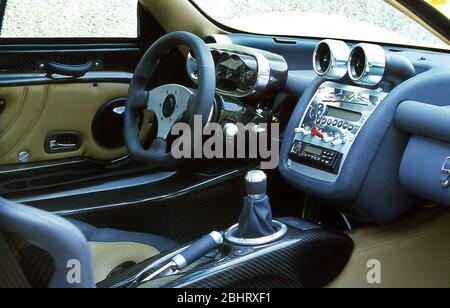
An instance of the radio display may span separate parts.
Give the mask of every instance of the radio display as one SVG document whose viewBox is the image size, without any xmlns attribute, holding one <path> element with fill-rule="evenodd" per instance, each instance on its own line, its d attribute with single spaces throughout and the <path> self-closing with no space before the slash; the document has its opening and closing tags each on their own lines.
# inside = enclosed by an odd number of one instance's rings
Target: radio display
<svg viewBox="0 0 450 308">
<path fill-rule="evenodd" d="M 357 122 L 361 119 L 362 115 L 360 113 L 342 109 L 337 108 L 329 106 L 326 116 L 332 117 L 352 122 Z"/>
<path fill-rule="evenodd" d="M 304 151 L 305 151 L 312 154 L 318 155 L 322 155 L 322 149 L 321 149 L 307 145 L 304 147 Z"/>
</svg>

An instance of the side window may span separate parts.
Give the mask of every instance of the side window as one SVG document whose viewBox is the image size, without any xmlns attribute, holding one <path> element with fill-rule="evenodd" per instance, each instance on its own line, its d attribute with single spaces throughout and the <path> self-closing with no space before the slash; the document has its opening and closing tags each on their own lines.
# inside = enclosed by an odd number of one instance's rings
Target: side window
<svg viewBox="0 0 450 308">
<path fill-rule="evenodd" d="M 7 39 L 55 38 L 137 38 L 138 32 L 137 0 L 19 0 L 0 0 L 4 14 L 2 26 L 0 30 L 0 38 Z"/>
</svg>

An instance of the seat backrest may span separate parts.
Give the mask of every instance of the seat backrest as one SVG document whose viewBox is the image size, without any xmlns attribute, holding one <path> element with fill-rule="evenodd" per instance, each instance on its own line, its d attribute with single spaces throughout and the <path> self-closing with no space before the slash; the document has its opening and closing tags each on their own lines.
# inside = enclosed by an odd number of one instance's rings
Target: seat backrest
<svg viewBox="0 0 450 308">
<path fill-rule="evenodd" d="M 52 258 L 54 270 L 48 288 L 91 288 L 95 287 L 92 272 L 92 265 L 90 252 L 88 244 L 85 238 L 79 230 L 68 221 L 50 213 L 27 206 L 11 202 L 4 199 L 0 198 L 0 232 L 4 232 L 19 237 L 30 244 L 39 248 L 44 251 Z M 32 264 L 32 266 L 39 266 L 39 264 Z"/>
</svg>

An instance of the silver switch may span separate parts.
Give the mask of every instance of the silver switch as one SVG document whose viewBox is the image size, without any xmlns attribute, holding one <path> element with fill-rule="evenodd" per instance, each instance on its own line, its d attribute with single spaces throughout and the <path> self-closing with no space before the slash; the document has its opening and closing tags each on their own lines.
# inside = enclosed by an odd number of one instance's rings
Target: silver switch
<svg viewBox="0 0 450 308">
<path fill-rule="evenodd" d="M 303 128 L 295 128 L 294 131 L 296 134 L 301 134 L 305 136 L 307 136 L 311 135 L 311 130 Z"/>
<path fill-rule="evenodd" d="M 340 138 L 333 140 L 332 143 L 333 146 L 338 146 L 343 144 L 344 142 L 344 140 Z"/>
</svg>

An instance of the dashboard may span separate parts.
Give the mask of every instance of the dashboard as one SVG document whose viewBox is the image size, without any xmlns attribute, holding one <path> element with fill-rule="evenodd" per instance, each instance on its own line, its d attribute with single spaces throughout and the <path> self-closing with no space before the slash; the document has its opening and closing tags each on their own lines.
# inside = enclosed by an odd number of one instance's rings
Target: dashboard
<svg viewBox="0 0 450 308">
<path fill-rule="evenodd" d="M 450 190 L 444 191 L 443 187 L 450 181 L 442 181 L 450 146 L 437 145 L 435 140 L 424 140 L 422 136 L 412 137 L 407 130 L 418 131 L 423 135 L 435 137 L 437 129 L 428 129 L 433 120 L 424 120 L 434 110 L 433 105 L 446 103 L 441 99 L 450 94 L 445 84 L 450 85 L 450 76 L 445 69 L 427 67 L 422 64 L 431 55 L 416 53 L 414 61 L 399 49 L 391 49 L 375 44 L 351 44 L 335 40 L 325 40 L 316 44 L 311 61 L 316 77 L 303 93 L 294 110 L 284 133 L 281 149 L 279 170 L 286 182 L 300 190 L 315 196 L 328 205 L 360 221 L 381 224 L 390 223 L 419 205 L 421 201 L 417 196 L 432 196 L 431 200 L 443 200 L 443 193 L 449 196 Z M 399 118 L 406 128 L 400 128 Z M 445 113 L 441 107 L 436 113 Z M 423 104 L 410 103 L 418 100 Z M 419 108 L 425 110 L 421 115 Z M 427 153 L 426 158 L 420 153 Z M 421 170 L 419 175 L 414 170 Z"/>
<path fill-rule="evenodd" d="M 416 71 L 411 62 L 400 56 L 386 52 L 381 46 L 373 44 L 357 44 L 351 48 L 346 42 L 334 40 L 324 40 L 317 45 L 313 54 L 313 66 L 316 73 L 323 80 L 313 95 L 310 99 L 301 117 L 295 122 L 294 137 L 290 146 L 287 164 L 289 169 L 300 175 L 323 182 L 336 183 L 340 178 L 343 167 L 349 158 L 354 145 L 372 115 L 383 103 L 393 88 L 415 75 Z"/>
<path fill-rule="evenodd" d="M 450 94 L 450 67 L 447 56 L 443 53 L 364 43 L 358 44 L 335 40 L 320 41 L 288 38 L 274 38 L 238 34 L 226 36 L 233 44 L 209 44 L 216 65 L 217 91 L 223 110 L 220 124 L 241 122 L 243 118 L 254 120 L 257 115 L 268 115 L 258 119 L 265 123 L 274 118 L 271 113 L 257 109 L 260 102 L 269 101 L 268 105 L 287 109 L 279 119 L 282 126 L 279 170 L 285 182 L 301 191 L 317 197 L 328 205 L 360 221 L 381 224 L 390 223 L 419 205 L 422 197 L 450 205 L 450 157 L 450 144 L 443 142 L 450 140 L 449 134 L 440 131 L 448 111 L 448 98 Z M 196 63 L 194 55 L 188 55 L 187 68 L 192 81 L 196 81 Z M 247 114 L 252 111 L 251 116 L 235 116 Z M 427 160 L 422 157 L 421 153 L 426 153 Z"/>
</svg>

